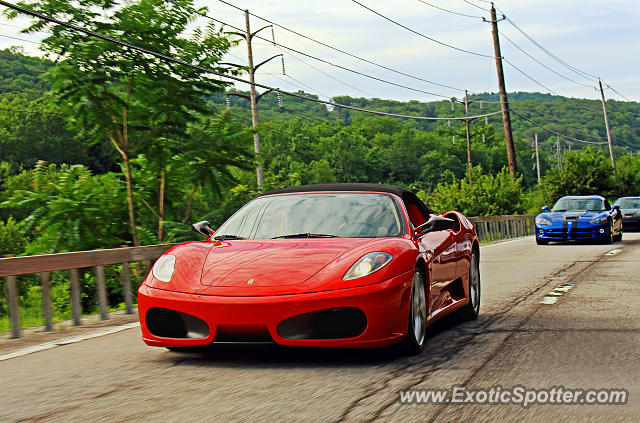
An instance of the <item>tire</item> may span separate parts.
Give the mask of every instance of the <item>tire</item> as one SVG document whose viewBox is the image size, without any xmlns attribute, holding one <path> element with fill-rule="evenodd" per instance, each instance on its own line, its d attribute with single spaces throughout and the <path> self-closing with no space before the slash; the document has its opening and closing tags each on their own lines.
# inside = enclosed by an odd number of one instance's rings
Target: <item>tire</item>
<svg viewBox="0 0 640 423">
<path fill-rule="evenodd" d="M 479 314 L 481 294 L 481 286 L 479 264 L 478 255 L 475 251 L 472 253 L 468 281 L 469 303 L 458 311 L 458 315 L 462 320 L 469 321 L 476 320 Z"/>
<path fill-rule="evenodd" d="M 620 228 L 620 233 L 614 237 L 614 241 L 617 242 L 618 242 L 622 241 L 623 233 L 623 229 L 622 224 Z"/>
<path fill-rule="evenodd" d="M 609 226 L 608 233 L 604 241 L 605 244 L 612 244 L 615 240 L 614 231 L 613 222 L 611 219 L 609 222 Z"/>
<path fill-rule="evenodd" d="M 414 272 L 413 282 L 411 290 L 411 295 L 409 315 L 408 328 L 406 336 L 400 345 L 402 352 L 407 355 L 416 355 L 422 352 L 426 338 L 427 310 L 426 287 L 424 273 L 421 269 L 416 268 Z"/>
<path fill-rule="evenodd" d="M 550 242 L 549 241 L 540 239 L 537 237 L 536 238 L 536 244 L 539 245 L 546 245 Z"/>
</svg>

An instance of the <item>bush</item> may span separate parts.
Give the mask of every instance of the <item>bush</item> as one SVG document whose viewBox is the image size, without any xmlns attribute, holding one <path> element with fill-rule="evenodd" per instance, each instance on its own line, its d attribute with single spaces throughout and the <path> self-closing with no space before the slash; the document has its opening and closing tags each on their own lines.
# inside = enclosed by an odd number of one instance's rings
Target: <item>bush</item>
<svg viewBox="0 0 640 423">
<path fill-rule="evenodd" d="M 431 207 L 439 212 L 444 212 L 452 210 L 457 210 L 468 216 L 486 216 L 516 214 L 524 212 L 523 199 L 522 176 L 514 180 L 505 166 L 496 176 L 483 174 L 481 167 L 475 167 L 472 172 L 471 185 L 468 178 L 457 180 L 452 178 L 451 182 L 438 184 L 432 196 L 428 199 Z"/>
<path fill-rule="evenodd" d="M 587 149 L 567 152 L 564 156 L 561 169 L 556 168 L 547 172 L 543 178 L 540 187 L 543 193 L 546 204 L 550 206 L 561 197 L 567 195 L 601 195 L 606 197 L 615 196 L 617 189 L 610 161 L 600 150 Z"/>
</svg>

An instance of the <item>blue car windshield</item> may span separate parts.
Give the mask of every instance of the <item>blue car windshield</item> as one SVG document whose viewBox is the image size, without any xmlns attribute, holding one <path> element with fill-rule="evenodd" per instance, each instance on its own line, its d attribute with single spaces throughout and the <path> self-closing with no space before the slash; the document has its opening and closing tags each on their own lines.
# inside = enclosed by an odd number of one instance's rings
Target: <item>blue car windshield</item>
<svg viewBox="0 0 640 423">
<path fill-rule="evenodd" d="M 552 209 L 553 212 L 576 211 L 605 211 L 606 209 L 604 201 L 596 199 L 561 199 L 556 203 Z"/>
<path fill-rule="evenodd" d="M 400 236 L 404 234 L 403 215 L 399 206 L 391 195 L 371 193 L 311 193 L 279 195 L 260 197 L 248 203 L 220 226 L 213 239 L 260 239 L 283 238 L 367 238 Z"/>
</svg>

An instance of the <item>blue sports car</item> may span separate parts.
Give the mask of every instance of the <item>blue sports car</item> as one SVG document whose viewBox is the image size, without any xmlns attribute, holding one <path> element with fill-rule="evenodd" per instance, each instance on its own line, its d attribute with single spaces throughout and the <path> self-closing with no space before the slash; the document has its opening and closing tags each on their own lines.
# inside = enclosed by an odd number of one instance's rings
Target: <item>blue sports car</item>
<svg viewBox="0 0 640 423">
<path fill-rule="evenodd" d="M 566 196 L 559 199 L 550 211 L 546 206 L 542 208 L 543 212 L 535 218 L 536 239 L 537 245 L 545 245 L 552 241 L 583 240 L 591 240 L 611 243 L 622 239 L 622 214 L 618 206 L 611 206 L 605 198 L 597 195 L 588 196 Z"/>
</svg>

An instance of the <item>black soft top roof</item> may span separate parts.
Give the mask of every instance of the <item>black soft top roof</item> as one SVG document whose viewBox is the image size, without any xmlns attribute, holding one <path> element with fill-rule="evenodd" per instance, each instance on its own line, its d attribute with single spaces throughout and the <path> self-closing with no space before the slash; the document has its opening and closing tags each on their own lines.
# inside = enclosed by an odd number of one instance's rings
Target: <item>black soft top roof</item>
<svg viewBox="0 0 640 423">
<path fill-rule="evenodd" d="M 362 183 L 339 183 L 337 184 L 320 184 L 296 186 L 270 191 L 260 195 L 260 197 L 273 194 L 294 193 L 309 192 L 332 191 L 363 191 L 391 193 L 397 195 L 406 203 L 415 204 L 427 215 L 434 213 L 411 191 L 398 186 L 390 185 Z"/>
</svg>

